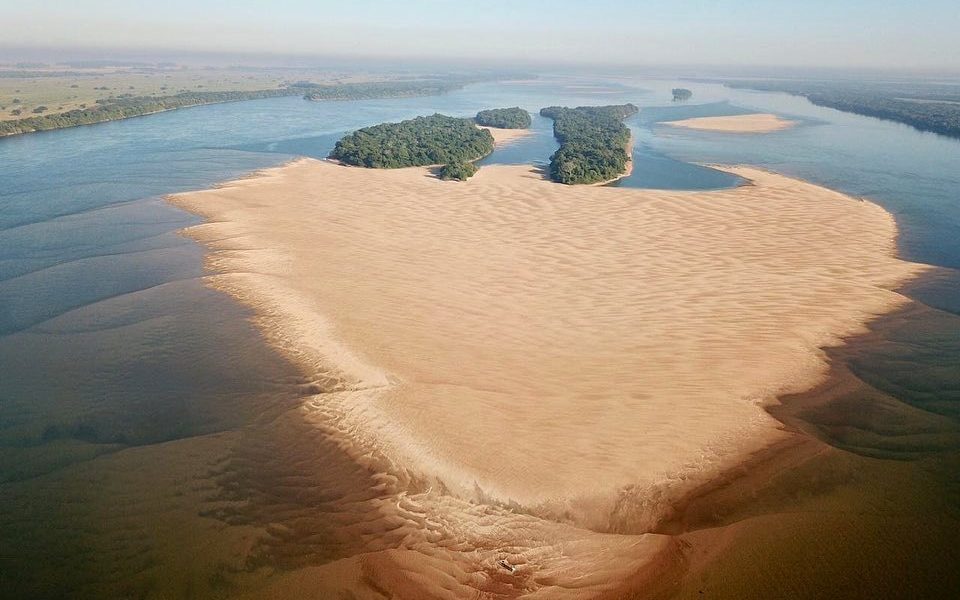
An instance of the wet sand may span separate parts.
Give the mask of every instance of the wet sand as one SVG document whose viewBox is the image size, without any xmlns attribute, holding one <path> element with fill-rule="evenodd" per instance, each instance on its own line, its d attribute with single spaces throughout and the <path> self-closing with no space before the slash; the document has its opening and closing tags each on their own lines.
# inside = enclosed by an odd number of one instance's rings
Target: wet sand
<svg viewBox="0 0 960 600">
<path fill-rule="evenodd" d="M 758 114 L 712 117 L 703 117 L 674 121 L 669 121 L 661 124 L 673 127 L 697 130 L 730 133 L 766 133 L 784 130 L 796 126 L 796 121 L 783 119 L 775 114 Z"/>
<path fill-rule="evenodd" d="M 765 410 L 784 394 L 803 392 L 825 381 L 829 368 L 823 349 L 864 331 L 865 322 L 907 304 L 893 288 L 923 269 L 894 258 L 895 223 L 880 207 L 799 181 L 744 166 L 726 169 L 753 182 L 732 190 L 690 193 L 552 184 L 526 166 L 486 166 L 467 183 L 438 181 L 425 169 L 374 171 L 305 159 L 213 190 L 175 196 L 172 201 L 209 219 L 187 233 L 210 247 L 208 284 L 252 306 L 266 338 L 304 369 L 316 393 L 302 405 L 302 416 L 388 491 L 369 519 L 368 546 L 345 559 L 290 573 L 271 587 L 276 596 L 322 583 L 327 593 L 371 585 L 411 597 L 509 589 L 512 596 L 591 597 L 644 586 L 684 564 L 677 540 L 658 530 L 676 514 L 673 504 L 757 453 L 789 442 L 791 434 Z M 511 575 L 495 564 L 501 557 L 520 567 Z"/>
</svg>

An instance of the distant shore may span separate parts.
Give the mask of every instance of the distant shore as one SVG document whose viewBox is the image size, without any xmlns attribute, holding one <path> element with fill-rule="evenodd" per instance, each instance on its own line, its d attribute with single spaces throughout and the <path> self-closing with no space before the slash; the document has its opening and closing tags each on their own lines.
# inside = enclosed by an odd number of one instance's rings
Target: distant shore
<svg viewBox="0 0 960 600">
<path fill-rule="evenodd" d="M 445 575 L 470 589 L 470 573 L 505 555 L 529 580 L 530 592 L 555 593 L 591 573 L 597 585 L 635 577 L 644 565 L 675 566 L 675 549 L 668 536 L 646 534 L 671 515 L 673 501 L 785 437 L 782 426 L 763 409 L 784 394 L 802 392 L 822 383 L 829 369 L 823 349 L 861 331 L 869 320 L 907 304 L 893 289 L 924 268 L 895 258 L 896 224 L 883 208 L 801 181 L 750 167 L 719 167 L 753 182 L 733 189 L 703 193 L 557 185 L 525 166 L 485 166 L 466 184 L 445 184 L 423 168 L 371 170 L 305 159 L 212 190 L 176 195 L 171 201 L 208 219 L 186 233 L 209 247 L 210 284 L 252 307 L 268 340 L 336 394 L 319 395 L 315 404 L 343 433 L 343 447 L 361 460 L 373 450 L 440 490 L 417 500 L 428 521 L 457 531 L 464 548 L 438 550 Z M 522 519 L 522 535 L 486 523 L 484 513 L 507 519 Z M 395 567 L 415 571 L 423 566 L 398 558 Z M 438 586 L 427 575 L 408 585 Z"/>
</svg>

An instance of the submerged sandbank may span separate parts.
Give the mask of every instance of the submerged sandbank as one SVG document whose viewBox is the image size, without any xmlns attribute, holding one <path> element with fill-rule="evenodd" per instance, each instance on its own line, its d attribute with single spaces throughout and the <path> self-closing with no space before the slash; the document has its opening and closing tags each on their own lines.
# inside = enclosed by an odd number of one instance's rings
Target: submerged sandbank
<svg viewBox="0 0 960 600">
<path fill-rule="evenodd" d="M 705 131 L 732 133 L 765 133 L 779 131 L 791 128 L 797 125 L 796 121 L 784 119 L 774 114 L 762 114 L 761 113 L 731 116 L 707 117 L 693 118 L 675 121 L 664 122 L 661 124 L 673 127 Z"/>
<path fill-rule="evenodd" d="M 256 310 L 258 323 L 270 341 L 300 364 L 321 390 L 345 392 L 316 395 L 304 409 L 339 434 L 343 449 L 363 462 L 380 455 L 390 471 L 414 474 L 434 487 L 416 500 L 424 531 L 420 554 L 436 538 L 458 540 L 429 567 L 437 578 L 480 589 L 475 571 L 452 566 L 451 560 L 475 561 L 494 572 L 498 548 L 509 547 L 512 564 L 522 564 L 526 592 L 565 589 L 578 598 L 611 586 L 643 565 L 675 565 L 677 549 L 662 536 L 627 536 L 619 540 L 586 530 L 642 534 L 663 521 L 675 499 L 740 461 L 788 436 L 763 406 L 819 384 L 829 370 L 823 348 L 862 331 L 867 321 L 907 303 L 893 288 L 923 268 L 894 258 L 895 222 L 881 207 L 794 179 L 747 167 L 725 169 L 753 182 L 734 189 L 696 193 L 553 184 L 527 166 L 486 166 L 468 182 L 440 182 L 425 169 L 367 170 L 304 159 L 213 190 L 175 196 L 174 202 L 209 219 L 187 232 L 211 248 L 209 284 L 232 294 Z M 410 571 L 415 558 L 392 554 L 374 571 Z M 579 587 L 566 587 L 587 574 L 593 579 Z M 317 578 L 340 577 L 325 568 Z M 341 566 L 354 574 L 362 565 Z"/>
</svg>

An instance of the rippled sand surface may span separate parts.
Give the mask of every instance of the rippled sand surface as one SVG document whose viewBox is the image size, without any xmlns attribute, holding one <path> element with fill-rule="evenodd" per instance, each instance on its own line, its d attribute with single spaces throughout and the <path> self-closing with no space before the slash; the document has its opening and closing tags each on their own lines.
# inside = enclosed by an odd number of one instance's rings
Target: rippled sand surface
<svg viewBox="0 0 960 600">
<path fill-rule="evenodd" d="M 438 181 L 426 169 L 365 170 L 305 159 L 217 189 L 174 197 L 175 202 L 209 218 L 187 232 L 211 247 L 209 283 L 253 306 L 267 338 L 302 367 L 317 393 L 304 402 L 300 416 L 368 475 L 374 499 L 344 501 L 338 510 L 367 516 L 332 536 L 350 540 L 344 559 L 290 573 L 271 588 L 278 598 L 295 590 L 389 591 L 402 597 L 467 597 L 478 590 L 496 597 L 592 597 L 647 585 L 651 573 L 666 574 L 680 562 L 675 539 L 647 533 L 671 513 L 671 501 L 735 463 L 787 435 L 763 407 L 782 394 L 802 391 L 819 383 L 828 372 L 823 348 L 862 331 L 866 321 L 906 303 L 892 288 L 921 269 L 894 258 L 895 223 L 882 208 L 812 185 L 749 167 L 728 168 L 753 183 L 731 190 L 692 193 L 556 185 L 525 166 L 487 166 L 467 183 Z M 316 465 L 326 478 L 336 479 L 332 466 Z M 496 564 L 502 558 L 518 568 L 513 574 Z"/>
<path fill-rule="evenodd" d="M 709 131 L 733 133 L 763 133 L 784 130 L 796 126 L 796 121 L 788 120 L 772 114 L 762 114 L 761 113 L 731 116 L 709 117 L 701 117 L 662 123 L 668 126 L 705 131 Z"/>
</svg>

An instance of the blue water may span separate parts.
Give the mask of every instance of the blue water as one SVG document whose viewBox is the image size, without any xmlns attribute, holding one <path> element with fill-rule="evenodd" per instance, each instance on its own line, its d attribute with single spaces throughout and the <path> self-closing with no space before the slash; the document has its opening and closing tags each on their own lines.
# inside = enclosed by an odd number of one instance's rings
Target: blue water
<svg viewBox="0 0 960 600">
<path fill-rule="evenodd" d="M 294 404 L 303 384 L 295 370 L 267 350 L 240 306 L 202 285 L 204 250 L 176 232 L 199 219 L 165 203 L 163 195 L 206 187 L 299 156 L 325 157 L 342 133 L 367 125 L 437 112 L 467 117 L 484 108 L 518 105 L 534 113 L 533 135 L 496 151 L 480 164 L 545 164 L 556 147 L 549 120 L 535 115 L 542 106 L 635 103 L 643 110 L 628 121 L 635 138 L 633 173 L 614 185 L 671 189 L 712 189 L 739 185 L 740 179 L 702 164 L 755 164 L 879 202 L 895 215 L 902 229 L 900 252 L 906 259 L 960 269 L 960 142 L 898 125 L 812 106 L 805 100 L 784 95 L 726 89 L 716 85 L 646 80 L 589 81 L 548 77 L 534 82 L 483 83 L 441 97 L 317 103 L 281 98 L 191 108 L 112 123 L 0 139 L 0 487 L 41 481 L 125 448 L 240 428 Z M 934 337 L 912 330 L 895 362 L 909 365 L 909 348 L 921 348 L 931 369 L 923 386 L 910 381 L 909 368 L 892 378 L 889 356 L 858 365 L 864 376 L 918 406 L 935 406 L 938 414 L 957 415 L 960 328 L 948 318 Z M 661 126 L 662 121 L 758 111 L 772 112 L 802 121 L 796 129 L 765 135 L 735 135 L 678 130 Z M 914 297 L 948 311 L 960 312 L 960 286 L 953 270 L 909 290 Z M 0 501 L 0 527 L 27 541 L 47 525 Z M 671 87 L 691 87 L 695 98 L 681 105 L 670 102 Z M 37 544 L 31 557 L 43 556 L 52 549 Z M 16 488 L 21 499 L 32 488 Z"/>
</svg>

